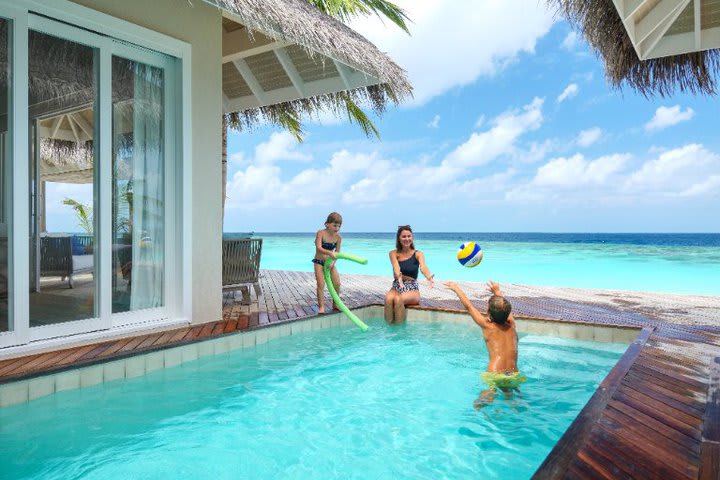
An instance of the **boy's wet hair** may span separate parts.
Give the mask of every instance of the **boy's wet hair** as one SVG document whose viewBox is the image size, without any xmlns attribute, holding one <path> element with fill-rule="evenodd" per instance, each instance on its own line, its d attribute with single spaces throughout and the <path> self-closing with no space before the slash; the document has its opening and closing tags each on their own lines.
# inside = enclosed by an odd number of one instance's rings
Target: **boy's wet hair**
<svg viewBox="0 0 720 480">
<path fill-rule="evenodd" d="M 325 224 L 342 224 L 342 216 L 337 212 L 333 212 L 328 215 Z"/>
<path fill-rule="evenodd" d="M 488 313 L 492 322 L 501 325 L 505 324 L 511 312 L 511 304 L 504 296 L 492 295 L 488 302 Z"/>
<path fill-rule="evenodd" d="M 400 241 L 400 237 L 402 232 L 405 231 L 409 231 L 412 235 L 412 229 L 410 225 L 400 225 L 402 226 L 398 226 L 398 229 L 396 235 L 396 250 L 399 252 L 403 251 L 402 250 L 402 245 Z M 414 250 L 415 249 L 414 242 L 411 242 L 410 248 Z"/>
</svg>

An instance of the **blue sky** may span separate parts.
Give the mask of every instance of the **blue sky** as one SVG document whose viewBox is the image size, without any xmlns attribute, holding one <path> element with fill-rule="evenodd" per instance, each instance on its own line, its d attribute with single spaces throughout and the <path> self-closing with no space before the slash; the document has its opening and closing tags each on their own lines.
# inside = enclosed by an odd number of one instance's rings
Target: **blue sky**
<svg viewBox="0 0 720 480">
<path fill-rule="evenodd" d="M 583 40 L 536 0 L 457 2 L 400 2 L 413 21 L 410 37 L 372 18 L 352 25 L 407 70 L 415 89 L 415 99 L 374 119 L 383 140 L 366 139 L 357 127 L 327 116 L 306 122 L 307 139 L 301 145 L 277 128 L 262 126 L 251 132 L 232 133 L 229 144 L 229 176 L 225 231 L 309 231 L 321 228 L 326 214 L 335 209 L 343 214 L 345 231 L 387 231 L 409 222 L 418 231 L 676 232 L 720 232 L 720 144 L 717 125 L 719 99 L 678 94 L 670 98 L 647 99 L 627 88 L 617 92 L 605 82 L 603 66 Z"/>
</svg>

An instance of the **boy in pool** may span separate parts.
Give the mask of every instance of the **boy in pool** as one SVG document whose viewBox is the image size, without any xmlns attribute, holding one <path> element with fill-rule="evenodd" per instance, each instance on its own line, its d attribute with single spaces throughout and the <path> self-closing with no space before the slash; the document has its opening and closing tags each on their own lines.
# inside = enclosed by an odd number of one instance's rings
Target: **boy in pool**
<svg viewBox="0 0 720 480">
<path fill-rule="evenodd" d="M 487 314 L 483 313 L 476 309 L 465 294 L 455 282 L 447 282 L 445 285 L 456 294 L 475 322 L 482 328 L 489 355 L 489 361 L 486 372 L 481 373 L 481 380 L 488 386 L 474 403 L 475 409 L 480 409 L 493 402 L 499 389 L 504 393 L 506 399 L 510 399 L 513 393 L 518 391 L 519 385 L 528 379 L 517 370 L 518 346 L 518 340 L 514 318 L 511 314 L 511 303 L 503 296 L 498 283 L 491 281 L 487 285 L 492 295 L 489 300 Z"/>
</svg>

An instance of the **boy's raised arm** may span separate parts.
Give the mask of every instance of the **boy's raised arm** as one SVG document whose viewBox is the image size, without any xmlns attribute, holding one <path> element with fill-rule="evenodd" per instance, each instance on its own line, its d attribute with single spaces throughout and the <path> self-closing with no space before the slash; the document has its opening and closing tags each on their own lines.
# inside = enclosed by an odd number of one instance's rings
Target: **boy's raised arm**
<svg viewBox="0 0 720 480">
<path fill-rule="evenodd" d="M 456 294 L 463 305 L 476 323 L 483 328 L 487 327 L 489 322 L 488 318 L 476 308 L 465 294 L 455 282 L 446 282 L 445 285 Z"/>
</svg>

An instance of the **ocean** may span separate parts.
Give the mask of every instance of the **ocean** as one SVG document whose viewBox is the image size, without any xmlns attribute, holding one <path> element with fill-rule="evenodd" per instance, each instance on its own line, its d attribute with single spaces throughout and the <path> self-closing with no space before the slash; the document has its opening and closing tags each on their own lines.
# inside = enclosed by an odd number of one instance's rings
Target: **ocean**
<svg viewBox="0 0 720 480">
<path fill-rule="evenodd" d="M 612 233 L 529 233 L 415 232 L 415 247 L 425 253 L 427 265 L 437 280 L 456 280 L 485 282 L 491 279 L 499 282 L 533 285 L 710 295 L 720 295 L 720 234 Z M 261 269 L 313 271 L 314 233 L 263 233 L 252 234 L 263 239 Z M 369 259 L 367 266 L 345 261 L 337 264 L 341 273 L 384 275 L 390 280 L 392 273 L 388 253 L 394 246 L 394 233 L 340 232 L 343 237 L 342 250 Z M 480 244 L 484 252 L 483 262 L 475 268 L 464 268 L 456 259 L 457 248 L 465 241 L 474 241 Z M 225 238 L 242 237 L 243 233 L 224 233 Z"/>
</svg>

